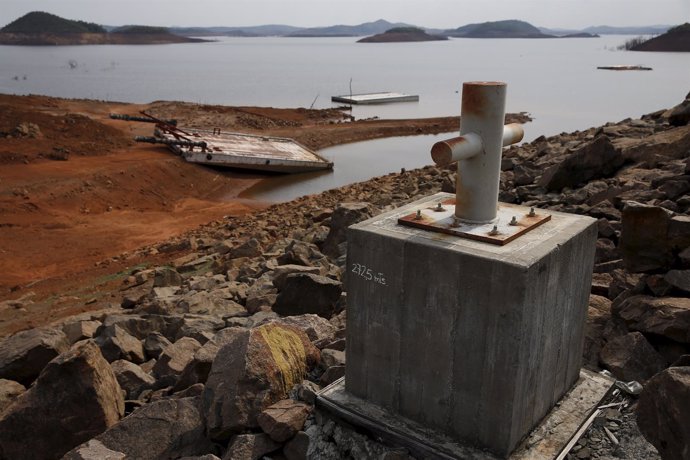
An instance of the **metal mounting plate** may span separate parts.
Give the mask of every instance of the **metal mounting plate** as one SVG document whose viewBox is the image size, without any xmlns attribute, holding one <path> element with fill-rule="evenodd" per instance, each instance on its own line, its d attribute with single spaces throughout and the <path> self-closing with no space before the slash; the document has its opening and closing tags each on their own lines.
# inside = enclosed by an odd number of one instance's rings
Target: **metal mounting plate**
<svg viewBox="0 0 690 460">
<path fill-rule="evenodd" d="M 435 232 L 447 234 L 497 245 L 504 245 L 550 220 L 551 216 L 542 210 L 535 209 L 533 216 L 530 212 L 533 208 L 507 203 L 498 203 L 497 217 L 494 222 L 483 224 L 471 223 L 455 219 L 455 198 L 437 201 L 436 206 L 421 208 L 417 212 L 398 218 L 398 224 L 413 227 Z M 516 220 L 511 224 L 514 216 Z"/>
</svg>

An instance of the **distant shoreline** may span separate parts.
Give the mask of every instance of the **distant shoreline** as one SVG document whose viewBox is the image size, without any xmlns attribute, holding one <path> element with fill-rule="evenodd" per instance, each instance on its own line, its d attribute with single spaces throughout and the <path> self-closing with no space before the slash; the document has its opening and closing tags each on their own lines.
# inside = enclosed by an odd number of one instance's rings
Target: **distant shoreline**
<svg viewBox="0 0 690 460">
<path fill-rule="evenodd" d="M 61 34 L 49 33 L 33 34 L 0 32 L 0 45 L 25 46 L 64 46 L 87 45 L 142 45 L 210 42 L 210 40 L 186 37 L 167 33 L 153 34 L 132 34 L 110 33 L 65 33 Z"/>
</svg>

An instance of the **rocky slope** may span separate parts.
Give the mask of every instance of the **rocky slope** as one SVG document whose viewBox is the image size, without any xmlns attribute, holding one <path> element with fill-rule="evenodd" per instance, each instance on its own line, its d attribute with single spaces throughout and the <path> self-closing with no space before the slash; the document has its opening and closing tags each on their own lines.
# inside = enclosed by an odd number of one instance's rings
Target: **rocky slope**
<svg viewBox="0 0 690 460">
<path fill-rule="evenodd" d="M 690 52 L 690 23 L 686 23 L 670 29 L 665 33 L 636 45 L 630 49 L 634 51 L 647 51 L 670 52 Z"/>
<path fill-rule="evenodd" d="M 344 375 L 347 303 L 345 227 L 355 222 L 435 192 L 455 190 L 453 169 L 427 167 L 398 173 L 270 207 L 250 215 L 220 221 L 142 252 L 186 251 L 170 265 L 132 271 L 113 295 L 118 302 L 109 309 L 73 317 L 47 327 L 27 330 L 5 338 L 0 348 L 0 458 L 228 458 L 409 458 L 408 453 L 370 439 L 313 412 L 315 390 Z M 690 126 L 679 121 L 687 117 L 690 99 L 678 108 L 579 132 L 540 139 L 505 151 L 501 176 L 501 200 L 598 218 L 598 236 L 584 356 L 585 367 L 609 370 L 617 379 L 642 383 L 644 389 L 640 398 L 619 393 L 576 445 L 567 458 L 687 459 L 689 445 L 690 323 Z M 22 300 L 0 304 L 0 308 L 22 309 Z M 655 448 L 640 436 L 637 424 Z M 628 391 L 636 385 L 620 385 Z"/>
</svg>

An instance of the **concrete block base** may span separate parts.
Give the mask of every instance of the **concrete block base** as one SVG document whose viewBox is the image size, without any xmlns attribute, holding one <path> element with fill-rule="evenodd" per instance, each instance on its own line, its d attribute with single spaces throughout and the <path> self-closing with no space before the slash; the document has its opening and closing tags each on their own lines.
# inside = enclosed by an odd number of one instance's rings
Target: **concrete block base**
<svg viewBox="0 0 690 460">
<path fill-rule="evenodd" d="M 446 434 L 429 428 L 348 393 L 345 389 L 345 380 L 341 378 L 318 393 L 316 404 L 317 408 L 366 431 L 392 445 L 406 447 L 414 458 L 437 459 L 455 459 L 496 460 L 501 458 L 489 452 L 460 443 Z M 604 376 L 583 369 L 577 382 L 571 389 L 508 458 L 512 460 L 552 460 L 558 458 L 570 449 L 581 433 L 578 429 L 583 426 L 612 389 L 614 381 Z"/>
<path fill-rule="evenodd" d="M 348 294 L 346 391 L 354 395 L 467 444 L 479 446 L 506 458 L 579 378 L 596 237 L 596 222 L 593 218 L 548 211 L 552 219 L 502 246 L 399 225 L 397 219 L 454 197 L 441 192 L 350 227 L 348 234 L 348 259 L 346 285 Z"/>
</svg>

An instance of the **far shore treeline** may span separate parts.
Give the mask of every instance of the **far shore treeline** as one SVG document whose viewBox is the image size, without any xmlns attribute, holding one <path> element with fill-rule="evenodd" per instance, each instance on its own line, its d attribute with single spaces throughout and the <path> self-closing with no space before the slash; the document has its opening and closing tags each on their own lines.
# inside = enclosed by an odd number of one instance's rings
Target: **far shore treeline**
<svg viewBox="0 0 690 460">
<path fill-rule="evenodd" d="M 66 19 L 47 12 L 31 12 L 0 28 L 0 45 L 65 45 L 88 44 L 157 44 L 207 41 L 198 37 L 229 36 L 252 37 L 270 36 L 293 37 L 367 37 L 360 42 L 431 41 L 453 38 L 513 38 L 536 39 L 563 38 L 594 38 L 604 34 L 639 35 L 625 47 L 637 51 L 690 51 L 690 24 L 671 26 L 618 27 L 606 26 L 589 27 L 581 30 L 553 29 L 538 27 L 521 20 L 505 20 L 463 25 L 452 29 L 433 29 L 402 23 L 392 23 L 382 19 L 357 25 L 339 25 L 324 27 L 303 28 L 286 25 L 267 25 L 243 27 L 158 27 L 143 25 L 108 26 L 77 20 Z"/>
</svg>

